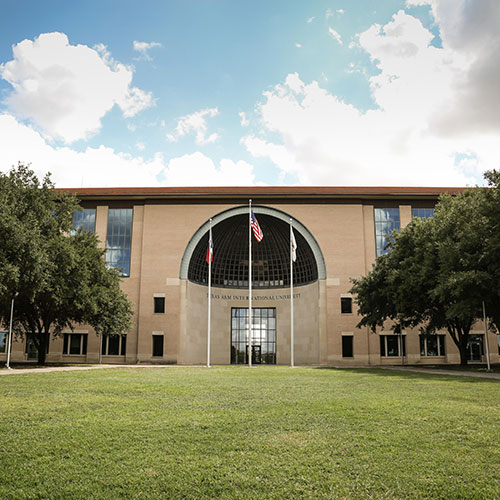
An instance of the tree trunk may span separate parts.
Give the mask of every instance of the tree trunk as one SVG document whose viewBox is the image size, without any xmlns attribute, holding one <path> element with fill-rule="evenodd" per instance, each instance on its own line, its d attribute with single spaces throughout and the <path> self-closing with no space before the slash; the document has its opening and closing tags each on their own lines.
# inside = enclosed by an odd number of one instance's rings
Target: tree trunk
<svg viewBox="0 0 500 500">
<path fill-rule="evenodd" d="M 38 356 L 38 363 L 39 365 L 43 365 L 45 364 L 47 348 L 49 337 L 48 332 L 40 332 L 39 335 Z"/>
<path fill-rule="evenodd" d="M 465 345 L 462 341 L 459 346 L 460 360 L 460 366 L 464 366 L 463 367 L 467 366 L 468 362 L 468 355 L 467 342 L 466 340 Z"/>
<path fill-rule="evenodd" d="M 457 347 L 459 351 L 460 359 L 460 366 L 466 367 L 468 363 L 468 344 L 470 327 L 469 329 L 462 328 L 462 327 L 449 324 L 447 327 L 449 333 L 452 339 Z"/>
</svg>

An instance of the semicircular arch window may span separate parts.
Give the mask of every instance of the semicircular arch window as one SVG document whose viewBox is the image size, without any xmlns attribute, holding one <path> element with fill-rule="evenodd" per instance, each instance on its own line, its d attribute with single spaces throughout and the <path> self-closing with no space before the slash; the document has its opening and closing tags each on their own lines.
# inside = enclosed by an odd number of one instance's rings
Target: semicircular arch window
<svg viewBox="0 0 500 500">
<path fill-rule="evenodd" d="M 214 259 L 212 263 L 212 286 L 226 288 L 248 288 L 249 265 L 249 228 L 248 215 L 240 214 L 222 221 L 212 228 L 212 233 L 214 248 Z M 256 214 L 265 237 L 258 243 L 252 235 L 252 286 L 257 289 L 286 288 L 290 286 L 290 229 L 287 223 L 270 215 Z M 293 264 L 294 286 L 299 286 L 315 282 L 318 278 L 317 264 L 312 250 L 302 235 L 295 229 L 294 234 L 297 245 L 297 258 Z M 188 280 L 198 284 L 208 285 L 208 266 L 206 259 L 208 244 L 208 231 L 199 241 L 191 257 L 188 270 Z"/>
</svg>

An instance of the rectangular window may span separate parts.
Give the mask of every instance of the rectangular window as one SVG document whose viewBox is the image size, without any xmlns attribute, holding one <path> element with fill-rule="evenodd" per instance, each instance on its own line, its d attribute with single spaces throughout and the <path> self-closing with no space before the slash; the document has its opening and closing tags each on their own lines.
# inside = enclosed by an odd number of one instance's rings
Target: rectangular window
<svg viewBox="0 0 500 500">
<path fill-rule="evenodd" d="M 380 355 L 383 357 L 397 357 L 406 356 L 406 335 L 380 335 Z M 402 344 L 402 348 L 403 354 L 401 354 L 401 342 Z"/>
<path fill-rule="evenodd" d="M 87 334 L 64 334 L 63 351 L 63 355 L 87 355 Z"/>
<path fill-rule="evenodd" d="M 106 244 L 106 261 L 108 266 L 119 269 L 122 275 L 126 277 L 130 276 L 130 264 L 133 208 L 126 208 L 124 209 L 108 209 L 108 220 Z"/>
<path fill-rule="evenodd" d="M 6 351 L 6 347 L 8 335 L 7 332 L 0 332 L 0 353 L 5 353 Z"/>
<path fill-rule="evenodd" d="M 344 358 L 349 357 L 353 357 L 353 336 L 343 335 L 342 338 L 342 357 Z"/>
<path fill-rule="evenodd" d="M 388 251 L 385 248 L 387 244 L 386 236 L 390 234 L 393 230 L 400 230 L 400 219 L 399 208 L 375 208 L 374 211 L 375 227 L 376 249 L 376 256 L 378 257 Z"/>
<path fill-rule="evenodd" d="M 421 356 L 445 356 L 445 335 L 435 334 L 430 335 L 420 335 L 420 346 Z"/>
<path fill-rule="evenodd" d="M 96 209 L 83 209 L 81 210 L 77 210 L 74 212 L 73 223 L 73 228 L 74 232 L 78 231 L 81 227 L 83 231 L 88 232 L 95 232 Z"/>
<path fill-rule="evenodd" d="M 433 217 L 434 213 L 434 208 L 412 208 L 412 217 L 416 217 L 422 219 L 427 219 Z"/>
<path fill-rule="evenodd" d="M 163 297 L 154 297 L 154 313 L 164 313 L 165 311 L 165 298 Z"/>
<path fill-rule="evenodd" d="M 341 297 L 341 313 L 343 314 L 347 314 L 352 313 L 352 298 L 350 297 Z"/>
<path fill-rule="evenodd" d="M 153 357 L 161 357 L 163 356 L 164 344 L 164 336 L 162 335 L 153 335 L 153 351 L 152 353 Z"/>
<path fill-rule="evenodd" d="M 111 335 L 113 336 L 102 335 L 101 352 L 102 356 L 126 356 L 126 347 L 127 335 Z"/>
</svg>

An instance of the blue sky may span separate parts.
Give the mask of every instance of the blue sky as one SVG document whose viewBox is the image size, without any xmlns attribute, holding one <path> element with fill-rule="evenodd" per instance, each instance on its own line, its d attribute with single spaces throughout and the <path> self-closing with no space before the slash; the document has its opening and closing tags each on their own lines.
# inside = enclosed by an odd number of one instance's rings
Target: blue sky
<svg viewBox="0 0 500 500">
<path fill-rule="evenodd" d="M 0 168 L 4 171 L 18 161 L 30 162 L 37 172 L 51 171 L 58 186 L 223 185 L 463 185 L 481 183 L 483 170 L 499 167 L 498 150 L 500 123 L 497 93 L 500 84 L 499 45 L 500 4 L 493 0 L 399 0 L 259 1 L 249 2 L 210 0 L 87 2 L 2 0 L 0 22 Z"/>
</svg>

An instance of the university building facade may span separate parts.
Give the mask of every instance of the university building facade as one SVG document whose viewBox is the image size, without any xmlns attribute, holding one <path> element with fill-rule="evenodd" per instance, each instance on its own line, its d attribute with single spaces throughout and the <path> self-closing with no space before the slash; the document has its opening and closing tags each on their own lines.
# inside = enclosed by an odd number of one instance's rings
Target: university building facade
<svg viewBox="0 0 500 500">
<path fill-rule="evenodd" d="M 440 193 L 458 191 L 443 188 L 250 187 L 246 188 L 110 188 L 69 189 L 81 200 L 83 210 L 75 215 L 75 226 L 96 232 L 106 253 L 108 265 L 119 268 L 123 276 L 122 287 L 134 305 L 133 326 L 127 335 L 117 337 L 97 336 L 90 327 L 80 326 L 50 341 L 46 362 L 105 363 L 148 363 L 207 364 L 208 267 L 206 259 L 210 218 L 212 222 L 214 257 L 211 268 L 211 364 L 238 364 L 248 362 L 249 199 L 264 236 L 261 242 L 252 241 L 252 363 L 288 365 L 291 361 L 290 226 L 291 220 L 297 245 L 296 260 L 293 264 L 294 360 L 296 365 L 324 365 L 443 364 L 460 362 L 458 350 L 445 331 L 422 338 L 415 329 L 398 336 L 389 330 L 374 334 L 366 328 L 355 328 L 360 319 L 350 293 L 351 280 L 369 272 L 377 256 L 384 251 L 386 233 L 409 224 L 412 217 L 431 217 Z M 469 347 L 469 359 L 474 362 L 486 362 L 484 327 L 479 323 L 473 330 Z M 36 360 L 34 344 L 25 339 L 13 342 L 11 362 Z M 490 362 L 500 362 L 497 335 L 489 332 Z M 0 361 L 6 358 L 6 332 L 0 332 Z"/>
</svg>

